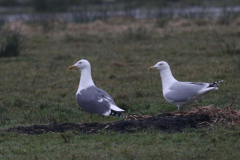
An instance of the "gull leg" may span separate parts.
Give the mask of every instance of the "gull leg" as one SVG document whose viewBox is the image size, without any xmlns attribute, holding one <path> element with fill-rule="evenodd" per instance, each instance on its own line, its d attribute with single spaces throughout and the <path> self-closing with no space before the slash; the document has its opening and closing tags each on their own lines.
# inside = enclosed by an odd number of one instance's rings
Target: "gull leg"
<svg viewBox="0 0 240 160">
<path fill-rule="evenodd" d="M 178 104 L 177 108 L 178 106 L 178 112 L 180 112 L 180 106 Z"/>
<path fill-rule="evenodd" d="M 90 118 L 89 119 L 91 120 L 89 120 L 91 124 L 92 120 L 92 114 L 90 114 Z"/>
<path fill-rule="evenodd" d="M 106 116 L 102 115 L 103 123 L 105 122 L 104 119 L 104 117 Z"/>
<path fill-rule="evenodd" d="M 198 106 L 200 106 L 198 102 L 195 100 L 195 104 L 196 102 Z"/>
</svg>

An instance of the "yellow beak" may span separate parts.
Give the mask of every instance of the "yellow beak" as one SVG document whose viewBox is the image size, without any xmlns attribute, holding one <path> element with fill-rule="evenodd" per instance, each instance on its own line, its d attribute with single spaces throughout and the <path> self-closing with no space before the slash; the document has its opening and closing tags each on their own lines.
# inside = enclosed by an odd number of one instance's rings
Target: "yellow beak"
<svg viewBox="0 0 240 160">
<path fill-rule="evenodd" d="M 70 65 L 68 69 L 70 70 L 74 68 L 76 68 L 76 66 L 72 65 L 71 67 Z"/>
<path fill-rule="evenodd" d="M 153 66 L 152 66 L 147 69 L 149 70 L 153 70 L 157 68 Z"/>
</svg>

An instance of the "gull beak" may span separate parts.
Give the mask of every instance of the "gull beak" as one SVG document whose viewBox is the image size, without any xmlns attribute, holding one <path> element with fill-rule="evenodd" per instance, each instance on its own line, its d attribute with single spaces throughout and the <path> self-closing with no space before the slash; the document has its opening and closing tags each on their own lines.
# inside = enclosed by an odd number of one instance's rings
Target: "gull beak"
<svg viewBox="0 0 240 160">
<path fill-rule="evenodd" d="M 152 66 L 147 69 L 149 70 L 153 70 L 157 68 L 153 66 Z"/>
<path fill-rule="evenodd" d="M 68 69 L 70 70 L 74 68 L 76 68 L 76 66 L 72 65 L 71 67 L 70 65 Z"/>
</svg>

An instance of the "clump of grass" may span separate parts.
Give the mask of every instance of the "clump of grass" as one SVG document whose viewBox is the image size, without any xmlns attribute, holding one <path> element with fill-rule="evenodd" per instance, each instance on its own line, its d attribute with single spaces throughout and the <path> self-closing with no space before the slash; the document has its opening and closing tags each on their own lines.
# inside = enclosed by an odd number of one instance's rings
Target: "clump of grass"
<svg viewBox="0 0 240 160">
<path fill-rule="evenodd" d="M 3 44 L 0 49 L 0 57 L 11 57 L 18 56 L 20 53 L 20 47 L 22 42 L 21 40 L 21 36 L 19 32 L 17 31 L 8 31 L 3 34 L 2 35 L 5 42 Z"/>
<path fill-rule="evenodd" d="M 240 119 L 239 114 L 240 116 L 240 111 L 238 110 L 233 109 L 232 106 L 234 102 L 233 100 L 232 104 L 221 109 L 222 108 L 217 108 L 212 105 L 206 106 L 201 106 L 194 108 L 193 109 L 193 110 L 185 112 L 186 113 L 180 113 L 185 116 L 187 115 L 194 114 L 199 114 L 197 115 L 204 114 L 208 114 L 211 118 L 211 122 L 206 124 L 204 122 L 204 125 L 208 126 L 214 124 L 218 123 L 222 123 L 226 124 L 230 126 L 231 125 L 239 124 L 240 123 Z M 203 124 L 199 124 L 199 126 L 203 125 Z M 177 115 L 179 114 L 178 112 Z"/>
</svg>

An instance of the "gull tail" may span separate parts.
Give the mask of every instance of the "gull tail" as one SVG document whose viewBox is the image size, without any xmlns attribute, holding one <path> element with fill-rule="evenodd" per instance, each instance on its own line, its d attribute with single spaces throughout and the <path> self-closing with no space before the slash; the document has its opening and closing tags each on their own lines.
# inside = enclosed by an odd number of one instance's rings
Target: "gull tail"
<svg viewBox="0 0 240 160">
<path fill-rule="evenodd" d="M 112 112 L 108 115 L 115 116 L 117 116 L 123 118 L 124 118 L 122 113 L 121 112 L 117 112 L 113 110 L 110 111 Z"/>
<path fill-rule="evenodd" d="M 219 86 L 222 81 L 223 83 L 223 80 L 215 82 L 213 82 L 209 84 L 208 88 L 211 87 L 218 87 Z"/>
</svg>

